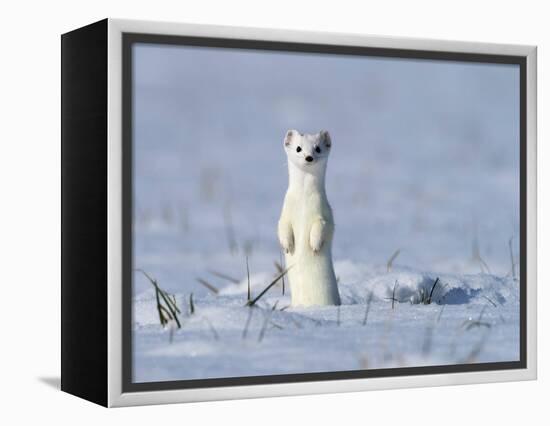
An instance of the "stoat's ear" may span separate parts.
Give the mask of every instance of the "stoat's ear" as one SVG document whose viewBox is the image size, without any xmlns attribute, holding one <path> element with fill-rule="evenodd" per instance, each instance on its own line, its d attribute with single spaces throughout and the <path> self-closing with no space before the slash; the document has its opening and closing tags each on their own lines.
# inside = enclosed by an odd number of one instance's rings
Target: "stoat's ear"
<svg viewBox="0 0 550 426">
<path fill-rule="evenodd" d="M 284 145 L 287 147 L 291 145 L 293 137 L 299 134 L 299 132 L 291 129 L 292 130 L 288 130 L 284 139 Z"/>
<path fill-rule="evenodd" d="M 321 143 L 323 143 L 325 147 L 330 148 L 332 144 L 330 135 L 328 131 L 324 130 L 323 129 L 320 133 L 320 137 Z"/>
</svg>

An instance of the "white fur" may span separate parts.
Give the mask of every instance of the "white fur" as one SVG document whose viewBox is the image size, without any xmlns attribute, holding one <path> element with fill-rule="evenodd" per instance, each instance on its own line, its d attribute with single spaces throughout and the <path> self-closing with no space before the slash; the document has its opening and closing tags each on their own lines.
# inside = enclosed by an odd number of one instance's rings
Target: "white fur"
<svg viewBox="0 0 550 426">
<path fill-rule="evenodd" d="M 333 214 L 326 195 L 325 186 L 326 165 L 331 147 L 331 141 L 328 132 L 324 131 L 314 134 L 301 134 L 295 130 L 289 130 L 286 135 L 284 145 L 288 160 L 289 183 L 278 227 L 279 241 L 285 252 L 286 267 L 290 267 L 288 275 L 291 291 L 292 306 L 337 305 L 341 304 L 332 260 L 331 249 L 334 230 Z M 306 161 L 307 156 L 314 159 L 310 162 Z M 300 152 L 296 152 L 298 147 L 302 148 Z M 316 152 L 317 146 L 321 152 Z"/>
</svg>

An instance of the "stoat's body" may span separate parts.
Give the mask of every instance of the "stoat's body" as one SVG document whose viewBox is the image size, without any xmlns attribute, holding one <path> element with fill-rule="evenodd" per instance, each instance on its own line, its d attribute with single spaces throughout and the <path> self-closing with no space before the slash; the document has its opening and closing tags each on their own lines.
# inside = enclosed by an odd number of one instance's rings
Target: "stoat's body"
<svg viewBox="0 0 550 426">
<path fill-rule="evenodd" d="M 288 272 L 288 280 L 290 284 L 292 306 L 337 305 L 341 304 L 333 266 L 331 250 L 334 227 L 333 215 L 325 192 L 325 180 L 326 166 L 331 145 L 330 135 L 325 131 L 311 135 L 291 130 L 286 133 L 284 144 L 288 159 L 289 183 L 278 227 L 278 238 L 285 252 L 286 266 L 290 268 Z"/>
</svg>

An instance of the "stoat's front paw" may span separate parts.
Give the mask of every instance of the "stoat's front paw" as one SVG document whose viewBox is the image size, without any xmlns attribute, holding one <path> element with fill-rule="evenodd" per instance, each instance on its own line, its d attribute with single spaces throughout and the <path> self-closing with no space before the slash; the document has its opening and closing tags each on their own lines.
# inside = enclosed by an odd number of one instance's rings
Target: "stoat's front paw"
<svg viewBox="0 0 550 426">
<path fill-rule="evenodd" d="M 322 238 L 312 235 L 310 239 L 310 245 L 312 250 L 314 254 L 318 254 L 321 250 L 323 243 L 323 242 Z"/>
<path fill-rule="evenodd" d="M 290 253 L 291 255 L 294 251 L 294 239 L 292 234 L 290 235 L 280 236 L 279 240 L 282 247 L 285 252 L 286 253 Z"/>
</svg>

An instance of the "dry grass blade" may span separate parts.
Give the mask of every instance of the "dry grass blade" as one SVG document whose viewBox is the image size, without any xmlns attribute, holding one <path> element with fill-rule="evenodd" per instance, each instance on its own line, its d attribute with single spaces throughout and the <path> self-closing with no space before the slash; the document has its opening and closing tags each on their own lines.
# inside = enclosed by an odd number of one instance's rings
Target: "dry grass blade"
<svg viewBox="0 0 550 426">
<path fill-rule="evenodd" d="M 283 271 L 283 260 L 282 251 L 279 252 L 280 259 L 280 263 L 278 267 L 279 271 L 279 273 L 282 273 Z M 282 294 L 284 297 L 285 293 L 285 281 L 284 276 L 283 274 L 282 281 Z"/>
<path fill-rule="evenodd" d="M 472 349 L 468 356 L 462 361 L 459 363 L 471 363 L 476 362 L 477 359 L 483 350 L 484 347 L 487 341 L 488 332 L 487 331 Z"/>
<path fill-rule="evenodd" d="M 516 266 L 514 258 L 512 243 L 513 241 L 513 237 L 511 237 L 508 242 L 510 256 L 511 266 L 511 271 L 512 277 L 515 281 L 516 279 Z"/>
<path fill-rule="evenodd" d="M 279 262 L 275 261 L 274 264 L 277 271 L 277 273 L 281 273 L 285 270 L 284 269 Z M 281 278 L 282 293 L 283 297 L 285 294 L 285 284 L 284 275 L 282 279 Z"/>
<path fill-rule="evenodd" d="M 487 263 L 479 256 L 478 258 L 478 262 L 479 260 L 481 266 L 482 266 L 486 269 L 486 273 L 490 274 L 491 272 L 491 271 Z M 482 271 L 483 273 L 483 270 Z"/>
<path fill-rule="evenodd" d="M 244 329 L 243 328 L 242 338 L 245 339 L 247 335 L 254 309 L 249 309 L 248 317 L 247 318 Z"/>
<path fill-rule="evenodd" d="M 271 321 L 271 325 L 276 328 L 280 330 L 284 329 L 284 327 L 276 323 L 272 322 Z"/>
<path fill-rule="evenodd" d="M 444 309 L 446 305 L 442 305 L 442 306 L 437 318 L 437 322 L 439 323 L 443 313 Z"/>
<path fill-rule="evenodd" d="M 219 290 L 214 286 L 205 280 L 201 278 L 196 278 L 197 281 L 209 290 L 215 294 L 219 294 Z"/>
<path fill-rule="evenodd" d="M 158 305 L 158 307 L 163 313 L 167 318 L 168 316 L 168 320 L 172 320 L 174 319 L 172 315 L 164 306 L 160 305 Z"/>
<path fill-rule="evenodd" d="M 234 254 L 238 252 L 238 246 L 235 234 L 232 218 L 230 205 L 226 203 L 223 213 L 225 229 L 226 233 L 226 237 L 229 249 L 231 254 Z"/>
<path fill-rule="evenodd" d="M 432 287 L 428 298 L 426 299 L 425 304 L 431 304 L 432 300 L 432 298 L 434 291 L 436 287 L 439 282 L 439 277 L 437 277 Z"/>
<path fill-rule="evenodd" d="M 439 289 L 438 293 L 440 296 L 438 300 L 438 304 L 442 304 L 440 303 L 445 300 L 446 296 L 447 295 L 442 292 L 448 287 L 449 287 L 449 285 L 448 283 L 443 286 L 439 286 L 438 289 Z"/>
<path fill-rule="evenodd" d="M 481 272 L 484 273 L 489 273 L 490 275 L 490 269 L 486 262 L 482 258 L 479 246 L 479 240 L 477 234 L 477 230 L 476 233 L 473 239 L 472 244 L 472 259 L 473 261 L 478 263 L 480 267 Z"/>
<path fill-rule="evenodd" d="M 367 323 L 371 303 L 373 298 L 373 294 L 371 290 L 367 299 L 366 305 L 365 314 L 362 325 L 365 326 Z"/>
<path fill-rule="evenodd" d="M 213 270 L 208 270 L 208 272 L 220 278 L 228 281 L 234 284 L 238 284 L 240 282 L 239 280 L 224 273 Z"/>
<path fill-rule="evenodd" d="M 177 306 L 176 299 L 175 295 L 168 295 L 172 304 L 172 305 L 174 309 L 177 313 L 181 313 L 181 312 Z"/>
<path fill-rule="evenodd" d="M 468 319 L 463 322 L 462 326 L 468 331 L 474 328 L 477 328 L 484 327 L 488 329 L 491 328 L 491 324 L 487 322 L 482 321 L 483 316 L 488 305 L 484 305 L 480 313 L 477 320 Z"/>
<path fill-rule="evenodd" d="M 474 328 L 483 327 L 489 329 L 491 328 L 491 324 L 486 322 L 480 321 L 468 321 L 468 322 L 465 326 L 466 330 L 468 331 Z"/>
<path fill-rule="evenodd" d="M 481 310 L 480 313 L 478 317 L 478 321 L 481 321 L 486 310 L 487 306 L 486 304 Z"/>
<path fill-rule="evenodd" d="M 394 285 L 392 293 L 392 297 L 388 298 L 385 299 L 387 300 L 391 300 L 392 302 L 392 311 L 394 308 L 396 300 L 397 301 L 398 301 L 395 296 L 395 293 L 398 286 L 398 284 L 397 280 L 396 280 Z"/>
<path fill-rule="evenodd" d="M 486 300 L 490 302 L 493 307 L 497 307 L 497 304 L 489 298 L 487 296 L 483 295 L 483 296 Z"/>
<path fill-rule="evenodd" d="M 157 307 L 158 315 L 159 313 L 159 320 L 162 326 L 164 326 L 167 322 L 168 321 L 165 316 L 162 310 L 162 305 L 160 302 L 159 293 L 158 288 L 155 288 L 155 295 Z"/>
<path fill-rule="evenodd" d="M 251 298 L 251 293 L 250 276 L 248 259 L 248 255 L 246 258 L 247 280 L 247 303 L 250 302 Z"/>
<path fill-rule="evenodd" d="M 292 316 L 289 316 L 290 320 L 294 323 L 297 328 L 302 329 L 303 327 L 301 323 L 296 319 Z"/>
<path fill-rule="evenodd" d="M 179 309 L 176 304 L 176 300 L 174 295 L 170 295 L 162 290 L 163 289 L 159 289 L 161 295 L 171 310 L 175 312 L 176 313 L 181 313 Z"/>
<path fill-rule="evenodd" d="M 145 271 L 142 269 L 139 268 L 135 269 L 137 272 L 141 272 L 155 287 L 158 287 L 156 280 L 154 279 Z"/>
<path fill-rule="evenodd" d="M 398 256 L 399 256 L 401 249 L 397 249 L 392 255 L 389 259 L 387 263 L 387 272 L 391 272 L 391 271 L 393 264 L 393 263 Z"/>
<path fill-rule="evenodd" d="M 215 340 L 219 340 L 219 336 L 215 328 L 210 320 L 205 316 L 204 315 L 204 319 L 207 323 L 212 333 Z"/>
<path fill-rule="evenodd" d="M 430 353 L 432 348 L 433 332 L 433 326 L 427 326 L 427 327 L 425 331 L 424 338 L 421 351 L 424 358 L 428 357 Z"/>
<path fill-rule="evenodd" d="M 280 273 L 284 271 L 284 269 L 279 262 L 275 261 L 274 264 L 275 268 L 277 269 L 277 273 Z"/>
<path fill-rule="evenodd" d="M 195 307 L 193 299 L 193 293 L 190 293 L 189 299 L 189 303 L 190 313 L 191 315 L 195 313 Z"/>
<path fill-rule="evenodd" d="M 258 342 L 262 341 L 265 335 L 266 330 L 271 318 L 273 312 L 276 308 L 278 301 L 277 301 L 270 310 L 266 313 L 264 321 L 262 328 L 258 337 Z"/>
<path fill-rule="evenodd" d="M 254 306 L 261 297 L 273 286 L 290 270 L 292 266 L 290 267 L 289 267 L 275 278 L 257 297 L 252 300 L 248 301 L 247 304 L 249 306 Z"/>
</svg>

